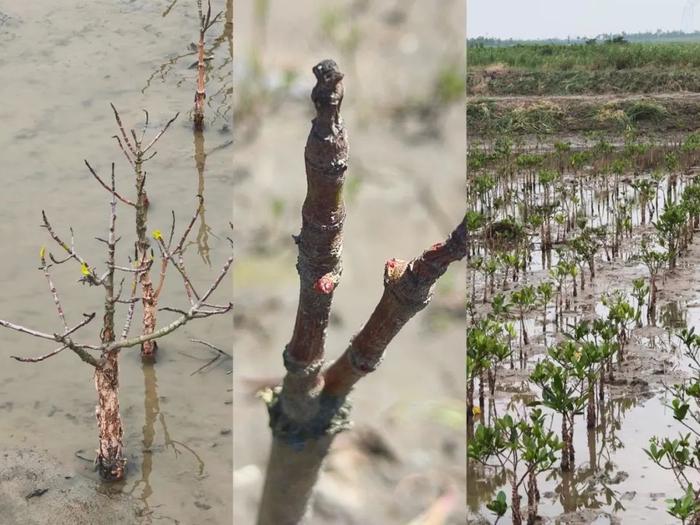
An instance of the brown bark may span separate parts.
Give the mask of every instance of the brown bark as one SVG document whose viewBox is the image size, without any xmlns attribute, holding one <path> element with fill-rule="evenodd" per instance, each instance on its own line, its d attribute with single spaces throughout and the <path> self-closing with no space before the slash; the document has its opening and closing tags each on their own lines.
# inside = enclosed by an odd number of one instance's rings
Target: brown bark
<svg viewBox="0 0 700 525">
<path fill-rule="evenodd" d="M 258 525 L 291 525 L 305 522 L 318 473 L 335 433 L 347 425 L 347 411 L 339 411 L 344 402 L 322 395 L 323 379 L 320 373 L 323 363 L 325 336 L 333 294 L 341 273 L 342 226 L 345 218 L 345 210 L 341 192 L 347 167 L 348 142 L 340 111 L 344 90 L 342 82 L 343 75 L 333 60 L 324 60 L 312 69 L 317 81 L 311 95 L 317 114 L 312 124 L 305 151 L 307 182 L 307 193 L 302 210 L 302 227 L 299 236 L 295 238 L 299 251 L 297 265 L 300 281 L 299 303 L 293 334 L 283 353 L 286 374 L 281 389 L 269 404 L 270 423 L 273 441 L 258 518 Z"/>
<path fill-rule="evenodd" d="M 96 463 L 101 477 L 106 480 L 117 481 L 124 478 L 126 470 L 126 460 L 123 453 L 123 427 L 120 414 L 118 391 L 119 384 L 118 379 L 119 370 L 118 361 L 118 352 L 110 352 L 105 355 L 105 364 L 95 370 L 95 385 L 98 396 L 98 405 L 95 409 L 99 432 L 99 445 Z"/>
<path fill-rule="evenodd" d="M 300 423 L 290 418 L 286 413 L 277 392 L 268 405 L 273 440 L 258 518 L 257 525 L 295 525 L 307 523 L 309 518 L 313 489 L 317 481 L 321 467 L 335 435 L 349 426 L 349 407 L 346 403 L 340 404 L 337 399 L 321 396 L 318 406 L 318 411 L 312 419 Z"/>
<path fill-rule="evenodd" d="M 561 433 L 562 437 L 561 462 L 561 470 L 565 472 L 571 470 L 569 449 L 568 432 L 567 419 L 565 415 L 566 414 L 562 414 L 562 426 Z"/>
<path fill-rule="evenodd" d="M 145 173 L 143 169 L 143 154 L 140 144 L 136 144 L 137 152 L 135 160 L 136 188 L 137 193 L 136 208 L 136 221 L 137 247 L 136 260 L 143 260 L 147 258 L 150 245 L 147 236 L 147 214 L 149 203 L 145 187 Z M 149 335 L 154 332 L 156 325 L 157 299 L 153 286 L 150 271 L 145 271 L 140 276 L 140 281 L 142 292 L 143 322 L 143 335 Z M 155 340 L 148 340 L 141 345 L 141 358 L 146 361 L 154 361 L 158 347 Z"/>
<path fill-rule="evenodd" d="M 197 86 L 194 99 L 194 112 L 193 110 L 194 129 L 201 132 L 204 128 L 204 109 L 206 96 L 205 87 L 206 72 L 205 51 L 205 35 L 208 29 L 217 22 L 222 13 L 220 11 L 213 19 L 211 16 L 211 5 L 210 0 L 207 1 L 207 11 L 203 14 L 202 5 L 202 1 L 198 0 L 198 14 L 200 23 L 199 38 L 197 49 L 198 53 L 197 70 Z M 227 24 L 225 27 L 225 35 L 228 30 L 228 15 L 232 13 L 232 8 L 230 11 L 227 3 Z"/>
<path fill-rule="evenodd" d="M 528 473 L 527 484 L 528 513 L 527 518 L 527 525 L 534 525 L 537 523 L 538 511 L 538 506 L 540 495 L 537 484 L 537 477 L 536 472 L 534 469 Z"/>
<path fill-rule="evenodd" d="M 595 390 L 596 385 L 595 376 L 590 375 L 588 379 L 587 407 L 587 428 L 591 429 L 595 428 L 596 424 Z"/>
<path fill-rule="evenodd" d="M 197 81 L 197 86 L 194 99 L 194 127 L 196 131 L 202 131 L 204 127 L 204 106 L 206 97 L 205 84 L 205 31 L 203 26 L 200 32 L 198 46 L 198 64 L 197 68 L 198 72 Z"/>
<path fill-rule="evenodd" d="M 377 306 L 368 321 L 353 339 L 344 354 L 335 361 L 325 373 L 325 392 L 332 396 L 345 397 L 360 378 L 377 368 L 390 341 L 411 318 L 428 304 L 432 296 L 432 289 L 434 284 L 452 262 L 462 259 L 466 254 L 466 223 L 464 219 L 444 243 L 436 244 L 417 258 L 409 262 L 393 259 L 386 262 L 384 276 L 384 292 Z"/>
<path fill-rule="evenodd" d="M 521 497 L 518 490 L 515 480 L 511 483 L 511 502 L 512 524 L 515 525 L 522 525 L 522 512 L 520 507 Z M 515 477 L 515 474 L 512 475 Z"/>
<path fill-rule="evenodd" d="M 285 365 L 287 369 L 282 396 L 282 405 L 298 419 L 306 419 L 316 411 L 315 404 L 322 389 L 321 369 L 323 361 L 326 328 L 328 324 L 333 293 L 341 274 L 342 229 L 345 213 L 342 191 L 348 159 L 348 141 L 340 111 L 344 90 L 342 82 L 343 75 L 333 61 L 327 60 L 312 68 L 318 82 L 313 89 L 311 97 L 317 112 L 305 147 L 305 157 L 307 180 L 307 193 L 302 209 L 302 227 L 299 236 L 295 238 L 299 250 L 297 265 L 300 281 L 299 303 L 293 333 L 284 353 Z"/>
<path fill-rule="evenodd" d="M 104 350 L 102 353 L 100 366 L 96 367 L 94 376 L 96 389 L 98 397 L 98 404 L 96 408 L 96 416 L 99 432 L 99 445 L 96 462 L 100 476 L 104 479 L 110 481 L 118 481 L 124 478 L 126 470 L 126 460 L 123 454 L 123 428 L 120 412 L 118 393 L 119 393 L 119 351 Z M 106 344 L 112 343 L 115 339 L 114 323 L 115 305 L 116 300 L 114 292 L 114 268 L 107 271 L 104 284 L 105 288 L 105 296 L 103 325 L 101 333 L 101 343 Z M 113 192 L 111 204 L 111 215 L 107 248 L 108 252 L 107 256 L 108 264 L 114 266 L 116 245 L 115 233 L 116 217 L 116 197 Z M 112 170 L 112 187 L 114 190 L 114 170 Z"/>
</svg>

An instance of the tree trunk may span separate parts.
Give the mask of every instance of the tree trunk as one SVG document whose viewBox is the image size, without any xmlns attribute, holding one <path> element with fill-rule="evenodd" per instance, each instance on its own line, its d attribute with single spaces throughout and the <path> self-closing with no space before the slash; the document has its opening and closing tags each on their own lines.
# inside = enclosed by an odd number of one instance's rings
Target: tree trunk
<svg viewBox="0 0 700 525">
<path fill-rule="evenodd" d="M 197 86 L 194 101 L 194 127 L 196 131 L 202 131 L 204 128 L 204 106 L 206 97 L 205 86 L 205 28 L 201 29 L 197 47 L 198 51 L 198 65 Z"/>
<path fill-rule="evenodd" d="M 522 515 L 520 507 L 520 503 L 521 497 L 515 484 L 515 481 L 512 482 L 511 499 L 512 523 L 514 525 L 522 525 Z"/>
<path fill-rule="evenodd" d="M 595 377 L 589 376 L 588 387 L 587 412 L 587 428 L 591 429 L 595 428 L 596 422 L 595 397 L 595 386 L 596 388 Z"/>
<path fill-rule="evenodd" d="M 562 438 L 561 461 L 561 470 L 565 472 L 570 471 L 570 462 L 569 447 L 568 436 L 567 421 L 566 416 L 562 413 L 562 425 L 561 434 Z"/>
<path fill-rule="evenodd" d="M 310 440 L 299 446 L 295 446 L 275 437 L 273 440 L 258 518 L 257 525 L 301 525 L 309 522 L 313 488 L 318 480 L 320 469 L 332 441 L 333 436 L 323 436 L 322 438 Z"/>
<path fill-rule="evenodd" d="M 534 469 L 529 472 L 527 486 L 528 508 L 527 525 L 533 525 L 537 522 L 538 508 L 538 504 L 540 497 L 539 491 L 537 485 L 536 473 Z"/>
<path fill-rule="evenodd" d="M 259 511 L 257 525 L 302 525 L 308 523 L 312 501 L 313 488 L 318 480 L 320 470 L 335 435 L 349 427 L 349 416 L 350 408 L 345 399 L 320 394 L 315 412 L 307 413 L 304 419 L 295 419 L 290 417 L 288 409 L 284 402 L 289 390 L 288 382 L 282 390 L 275 393 L 268 404 L 273 439 Z"/>
<path fill-rule="evenodd" d="M 118 351 L 106 353 L 104 366 L 95 369 L 95 385 L 98 396 L 98 405 L 96 409 L 96 415 L 99 431 L 99 445 L 96 463 L 100 474 L 103 479 L 111 481 L 116 481 L 124 479 L 126 468 L 126 460 L 123 454 L 124 450 L 123 443 L 123 428 L 120 414 L 118 394 Z"/>
</svg>

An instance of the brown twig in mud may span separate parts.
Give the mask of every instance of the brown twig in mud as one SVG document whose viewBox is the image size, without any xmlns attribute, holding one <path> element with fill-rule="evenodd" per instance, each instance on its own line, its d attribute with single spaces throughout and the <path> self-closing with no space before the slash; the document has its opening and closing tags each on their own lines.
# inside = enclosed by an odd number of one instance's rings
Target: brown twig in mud
<svg viewBox="0 0 700 525">
<path fill-rule="evenodd" d="M 205 45 L 205 35 L 208 29 L 212 27 L 224 12 L 220 12 L 212 18 L 211 15 L 211 5 L 210 0 L 207 1 L 207 9 L 206 14 L 203 12 L 201 0 L 197 0 L 199 23 L 200 21 L 199 38 L 197 48 L 197 86 L 194 99 L 194 127 L 196 131 L 202 131 L 204 128 L 204 110 L 206 95 L 206 68 Z"/>
<path fill-rule="evenodd" d="M 116 247 L 119 240 L 116 234 L 117 204 L 119 200 L 115 185 L 115 172 L 112 164 L 110 191 L 110 214 L 107 239 L 97 239 L 107 245 L 106 269 L 101 276 L 76 253 L 72 230 L 70 246 L 61 240 L 42 210 L 43 224 L 50 236 L 69 256 L 61 262 L 73 259 L 80 264 L 83 281 L 103 287 L 105 291 L 102 326 L 99 345 L 74 342 L 72 335 L 95 318 L 96 314 L 83 314 L 84 318 L 73 327 L 69 327 L 61 300 L 50 274 L 51 265 L 47 263 L 45 247 L 40 250 L 41 270 L 45 275 L 60 320 L 64 328 L 62 333 L 46 333 L 0 319 L 1 326 L 39 338 L 58 342 L 61 346 L 55 350 L 37 357 L 10 356 L 17 361 L 35 363 L 49 359 L 69 348 L 84 361 L 94 367 L 94 382 L 98 400 L 95 412 L 99 431 L 99 445 L 95 462 L 102 478 L 106 480 L 120 480 L 124 478 L 126 467 L 123 439 L 123 427 L 119 404 L 119 356 L 121 349 L 137 346 L 167 335 L 191 320 L 230 312 L 232 304 L 217 306 L 206 302 L 218 287 L 231 266 L 233 257 L 229 257 L 207 291 L 174 321 L 162 327 L 137 337 L 129 338 L 128 334 L 135 308 L 138 284 L 154 262 L 147 251 L 142 250 L 134 268 L 116 265 Z M 114 277 L 116 271 L 127 271 L 134 274 L 129 301 L 120 299 L 122 284 L 116 291 Z M 115 335 L 115 318 L 116 304 L 129 304 L 123 331 L 119 340 Z M 183 245 L 191 228 L 189 224 L 178 246 Z M 49 259 L 57 263 L 56 259 L 49 254 Z M 136 148 L 140 147 L 134 133 Z M 169 243 L 173 242 L 171 232 Z"/>
<path fill-rule="evenodd" d="M 286 373 L 281 387 L 266 393 L 273 439 L 258 517 L 257 525 L 293 525 L 307 522 L 313 491 L 323 461 L 336 434 L 349 426 L 349 408 L 346 397 L 360 378 L 377 368 L 390 341 L 413 316 L 430 302 L 433 286 L 450 264 L 466 256 L 466 221 L 462 220 L 446 241 L 435 245 L 410 262 L 393 259 L 386 262 L 384 274 L 384 293 L 367 323 L 351 342 L 349 347 L 326 371 L 322 372 L 326 331 L 333 293 L 341 275 L 342 227 L 345 216 L 342 193 L 348 150 L 347 137 L 339 111 L 343 96 L 342 74 L 333 60 L 325 60 L 313 68 L 317 83 L 311 94 L 317 112 L 306 146 L 307 195 L 302 210 L 302 231 L 295 240 L 299 248 L 297 267 L 300 279 L 299 305 L 293 335 L 283 354 Z"/>
<path fill-rule="evenodd" d="M 134 130 L 130 129 L 131 141 L 125 130 L 119 113 L 114 105 L 110 103 L 121 137 L 115 135 L 120 148 L 134 170 L 136 186 L 136 202 L 126 201 L 117 194 L 117 198 L 133 206 L 136 212 L 135 217 L 137 239 L 136 244 L 136 259 L 141 261 L 150 250 L 150 244 L 146 234 L 147 226 L 147 214 L 149 203 L 145 186 L 146 180 L 146 173 L 142 165 L 156 155 L 155 150 L 149 157 L 145 154 L 154 146 L 177 118 L 179 113 L 169 120 L 154 136 L 147 145 L 143 145 L 149 122 L 149 113 L 144 109 L 144 123 L 140 139 Z M 143 334 L 152 333 L 157 323 L 156 315 L 159 295 L 164 281 L 167 261 L 163 261 L 160 274 L 160 281 L 158 287 L 154 289 L 149 269 L 140 273 L 140 282 L 142 291 L 141 300 L 143 307 Z M 157 350 L 157 344 L 155 340 L 148 340 L 142 346 L 141 353 L 142 359 L 153 361 Z M 105 186 L 90 166 L 86 160 L 86 165 L 101 184 Z"/>
</svg>

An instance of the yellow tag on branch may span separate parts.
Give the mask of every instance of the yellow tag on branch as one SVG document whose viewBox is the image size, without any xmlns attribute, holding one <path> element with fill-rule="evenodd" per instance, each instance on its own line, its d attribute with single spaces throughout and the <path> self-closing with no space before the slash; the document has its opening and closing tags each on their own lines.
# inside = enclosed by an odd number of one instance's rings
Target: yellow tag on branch
<svg viewBox="0 0 700 525">
<path fill-rule="evenodd" d="M 81 265 L 81 271 L 82 275 L 87 276 L 89 276 L 91 273 L 89 268 L 87 264 L 83 262 Z"/>
<path fill-rule="evenodd" d="M 152 235 L 153 239 L 157 240 L 161 240 L 162 238 L 162 234 L 160 230 L 154 230 L 152 233 Z"/>
<path fill-rule="evenodd" d="M 45 257 L 45 252 L 46 248 L 42 246 L 40 250 L 40 258 L 43 260 Z"/>
</svg>

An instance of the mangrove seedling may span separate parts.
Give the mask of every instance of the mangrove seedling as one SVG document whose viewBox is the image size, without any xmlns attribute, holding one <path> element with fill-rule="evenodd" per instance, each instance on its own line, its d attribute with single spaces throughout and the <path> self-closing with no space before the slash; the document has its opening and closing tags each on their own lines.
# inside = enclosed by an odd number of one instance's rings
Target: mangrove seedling
<svg viewBox="0 0 700 525">
<path fill-rule="evenodd" d="M 11 356 L 17 361 L 35 363 L 44 361 L 68 349 L 74 352 L 81 360 L 94 368 L 94 379 L 98 400 L 96 411 L 99 439 L 95 463 L 103 479 L 112 481 L 124 479 L 127 464 L 123 436 L 123 424 L 120 412 L 118 393 L 119 383 L 119 356 L 122 349 L 133 347 L 166 336 L 192 320 L 223 314 L 231 310 L 232 304 L 221 305 L 211 304 L 210 299 L 231 266 L 233 258 L 229 257 L 220 272 L 206 291 L 199 293 L 195 290 L 182 264 L 179 266 L 190 303 L 187 308 L 164 308 L 178 314 L 176 319 L 150 333 L 134 337 L 128 337 L 136 305 L 142 298 L 137 296 L 139 280 L 155 260 L 144 252 L 129 266 L 119 266 L 116 262 L 116 249 L 119 239 L 116 234 L 117 203 L 118 197 L 115 185 L 114 164 L 112 164 L 111 182 L 108 187 L 111 195 L 109 222 L 107 239 L 98 239 L 107 246 L 106 267 L 100 272 L 78 253 L 71 228 L 70 243 L 65 242 L 54 229 L 46 214 L 42 211 L 43 226 L 50 236 L 65 253 L 65 257 L 58 259 L 42 247 L 40 251 L 40 269 L 46 278 L 62 327 L 61 332 L 44 332 L 0 319 L 0 326 L 57 343 L 59 348 L 38 357 Z M 75 338 L 76 333 L 96 317 L 96 313 L 84 314 L 80 322 L 70 325 L 50 273 L 52 266 L 73 261 L 80 268 L 80 282 L 104 289 L 104 306 L 99 343 L 78 342 Z M 173 249 L 174 220 L 166 242 L 159 232 L 157 236 L 161 252 L 161 261 L 182 256 L 181 249 L 197 217 L 196 213 Z M 117 272 L 132 276 L 129 298 L 122 298 L 123 282 L 115 286 L 115 276 Z M 115 321 L 117 304 L 128 304 L 122 331 L 118 336 Z"/>
<path fill-rule="evenodd" d="M 132 128 L 130 131 L 131 141 L 126 133 L 119 113 L 113 104 L 110 104 L 121 136 L 114 135 L 121 150 L 134 172 L 135 177 L 136 197 L 134 201 L 129 200 L 120 195 L 116 195 L 121 202 L 135 209 L 136 249 L 136 260 L 148 258 L 151 250 L 150 241 L 147 234 L 147 217 L 149 202 L 146 190 L 146 172 L 143 164 L 157 155 L 155 150 L 147 155 L 179 115 L 177 114 L 165 124 L 163 128 L 146 144 L 144 144 L 145 136 L 149 122 L 149 113 L 144 110 L 145 119 L 140 139 Z M 160 277 L 158 286 L 154 288 L 149 268 L 140 274 L 140 281 L 143 312 L 143 335 L 152 334 L 157 323 L 158 299 L 162 290 L 169 260 L 165 258 L 160 269 Z M 158 347 L 156 339 L 150 339 L 141 344 L 141 358 L 147 361 L 154 361 Z M 89 163 L 84 161 L 91 173 L 105 189 L 109 189 Z"/>
<path fill-rule="evenodd" d="M 205 44 L 205 33 L 216 23 L 223 12 L 220 12 L 212 18 L 211 15 L 211 5 L 210 0 L 207 0 L 207 11 L 203 14 L 202 0 L 197 0 L 198 16 L 200 24 L 199 33 L 199 38 L 197 46 L 197 85 L 194 100 L 194 109 L 193 118 L 195 131 L 203 131 L 204 127 L 204 111 L 206 95 L 206 67 Z"/>
<path fill-rule="evenodd" d="M 530 411 L 529 415 L 516 418 L 509 414 L 497 419 L 492 427 L 481 425 L 477 426 L 473 437 L 468 444 L 468 454 L 470 458 L 485 464 L 493 457 L 498 461 L 498 465 L 508 471 L 511 487 L 511 508 L 513 525 L 523 524 L 520 489 L 525 485 L 528 503 L 527 508 L 527 525 L 534 525 L 538 518 L 538 504 L 540 497 L 537 482 L 538 475 L 552 468 L 556 461 L 556 452 L 561 449 L 561 443 L 553 431 L 546 427 L 545 416 L 541 409 L 535 408 Z M 505 513 L 504 500 L 497 508 Z"/>
</svg>

